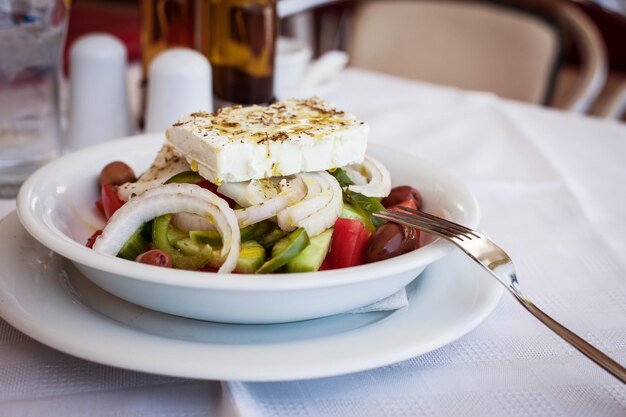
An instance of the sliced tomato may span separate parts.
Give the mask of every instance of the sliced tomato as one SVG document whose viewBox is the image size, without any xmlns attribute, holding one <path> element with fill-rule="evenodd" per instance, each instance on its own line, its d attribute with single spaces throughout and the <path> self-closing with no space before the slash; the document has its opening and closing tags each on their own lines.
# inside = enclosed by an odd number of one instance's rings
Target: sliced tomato
<svg viewBox="0 0 626 417">
<path fill-rule="evenodd" d="M 236 206 L 236 202 L 230 198 L 225 196 L 221 194 L 217 191 L 218 186 L 210 182 L 211 181 L 203 180 L 205 181 L 200 181 L 197 185 L 210 191 L 217 195 L 228 203 L 230 208 L 234 208 Z"/>
<path fill-rule="evenodd" d="M 211 182 L 206 180 L 205 180 L 198 182 L 197 185 L 210 191 L 214 193 L 217 193 L 217 190 L 218 186 Z"/>
<path fill-rule="evenodd" d="M 118 197 L 116 187 L 110 184 L 102 184 L 101 189 L 101 196 L 102 204 L 105 216 L 107 220 L 125 203 Z"/>
<path fill-rule="evenodd" d="M 102 230 L 98 230 L 92 234 L 88 240 L 87 239 L 86 246 L 89 248 L 93 248 L 93 246 L 98 236 L 99 236 L 102 234 Z"/>
<path fill-rule="evenodd" d="M 334 230 L 329 253 L 326 259 L 326 264 L 328 269 L 335 269 L 355 266 L 363 264 L 363 250 L 367 241 L 372 234 L 364 225 L 361 221 L 352 219 L 338 218 L 334 225 Z"/>
<path fill-rule="evenodd" d="M 207 264 L 198 270 L 198 271 L 209 272 L 217 273 L 219 268 L 215 267 L 213 267 Z"/>
</svg>

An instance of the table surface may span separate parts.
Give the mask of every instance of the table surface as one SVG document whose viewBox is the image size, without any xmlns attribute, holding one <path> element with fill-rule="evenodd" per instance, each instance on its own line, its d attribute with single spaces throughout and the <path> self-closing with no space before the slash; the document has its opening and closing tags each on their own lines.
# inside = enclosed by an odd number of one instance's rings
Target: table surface
<svg viewBox="0 0 626 417">
<path fill-rule="evenodd" d="M 626 125 L 501 100 L 489 94 L 464 92 L 350 68 L 342 74 L 338 89 L 327 98 L 371 124 L 370 141 L 394 147 L 430 160 L 463 179 L 477 196 L 482 209 L 482 230 L 505 248 L 514 259 L 523 289 L 538 305 L 616 359 L 626 365 L 626 201 Z M 427 354 L 390 366 L 338 377 L 290 382 L 254 383 L 231 381 L 200 381 L 145 374 L 87 362 L 53 350 L 25 336 L 0 319 L 0 416 L 327 416 L 621 416 L 626 415 L 626 388 L 539 324 L 506 293 L 495 310 L 477 329 L 451 344 Z M 0 218 L 12 211 L 16 202 L 0 199 Z"/>
</svg>

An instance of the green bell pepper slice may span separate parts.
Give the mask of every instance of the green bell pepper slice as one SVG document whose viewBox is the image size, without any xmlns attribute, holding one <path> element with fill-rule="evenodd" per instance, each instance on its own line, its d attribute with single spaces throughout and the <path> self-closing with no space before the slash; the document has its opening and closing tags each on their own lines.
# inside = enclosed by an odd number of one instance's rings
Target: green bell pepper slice
<svg viewBox="0 0 626 417">
<path fill-rule="evenodd" d="M 263 221 L 240 229 L 240 242 L 255 241 L 259 241 L 272 231 L 274 227 L 272 223 L 268 221 Z M 222 242 L 221 235 L 216 231 L 205 231 L 198 230 L 194 231 L 189 231 L 189 237 L 197 244 L 208 244 L 214 247 L 217 246 L 222 246 Z"/>
<path fill-rule="evenodd" d="M 275 244 L 280 246 L 277 250 L 272 249 L 272 258 L 265 262 L 256 272 L 258 274 L 270 273 L 280 268 L 288 263 L 292 259 L 305 249 L 309 245 L 310 241 L 307 233 L 303 228 L 299 228 Z"/>
<path fill-rule="evenodd" d="M 374 226 L 378 227 L 386 221 L 373 216 L 372 214 L 385 210 L 385 208 L 382 204 L 377 198 L 364 196 L 365 195 L 348 190 L 344 190 L 344 195 L 346 200 L 350 203 L 356 208 L 366 213 L 369 219 Z"/>
<path fill-rule="evenodd" d="M 212 249 L 210 245 L 205 245 L 196 253 L 192 255 L 186 255 L 173 246 L 168 237 L 168 231 L 172 215 L 167 214 L 156 218 L 153 222 L 152 238 L 154 248 L 162 250 L 171 257 L 173 267 L 178 269 L 193 270 L 198 270 L 207 264 L 211 260 L 212 254 Z"/>
<path fill-rule="evenodd" d="M 165 184 L 176 183 L 187 183 L 196 184 L 200 182 L 206 180 L 196 172 L 192 171 L 185 171 L 180 173 L 176 174 L 163 183 Z"/>
<path fill-rule="evenodd" d="M 199 230 L 189 231 L 189 236 L 194 243 L 199 244 L 208 244 L 214 247 L 218 246 L 222 246 L 222 241 L 220 233 L 218 231 L 210 230 L 212 231 Z"/>
<path fill-rule="evenodd" d="M 295 257 L 287 263 L 284 268 L 288 273 L 305 272 L 313 272 L 318 270 L 326 257 L 329 249 L 333 232 L 332 228 L 310 238 L 310 244 Z"/>
<path fill-rule="evenodd" d="M 372 197 L 368 197 L 356 192 L 350 191 L 347 187 L 354 184 L 345 171 L 344 169 L 338 168 L 328 172 L 336 178 L 343 190 L 344 203 L 345 202 L 352 205 L 356 209 L 366 215 L 371 224 L 365 223 L 366 227 L 371 231 L 386 222 L 385 221 L 375 217 L 371 214 L 379 212 L 385 209 L 379 199 Z M 371 227 L 373 224 L 374 228 Z"/>
</svg>

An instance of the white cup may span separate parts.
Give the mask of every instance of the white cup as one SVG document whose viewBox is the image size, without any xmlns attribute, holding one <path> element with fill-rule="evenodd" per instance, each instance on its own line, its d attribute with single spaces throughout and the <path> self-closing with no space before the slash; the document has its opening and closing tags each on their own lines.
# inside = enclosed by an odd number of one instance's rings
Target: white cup
<svg viewBox="0 0 626 417">
<path fill-rule="evenodd" d="M 152 62 L 149 67 L 145 132 L 162 132 L 174 123 L 182 116 L 193 112 L 204 111 L 212 112 L 212 99 L 211 70 L 209 62 L 205 56 L 198 52 L 187 48 L 173 48 L 160 53 Z"/>
<path fill-rule="evenodd" d="M 290 38 L 280 37 L 277 41 L 275 60 L 274 79 L 274 90 L 281 95 L 299 89 L 303 80 L 308 67 L 311 61 L 312 53 L 311 49 L 303 42 L 294 38 Z"/>
<path fill-rule="evenodd" d="M 308 66 L 301 84 L 304 89 L 311 88 L 329 83 L 345 68 L 348 62 L 348 55 L 344 51 L 332 50 L 326 52 Z"/>
<path fill-rule="evenodd" d="M 70 54 L 70 106 L 66 144 L 68 151 L 112 139 L 130 135 L 133 131 L 127 91 L 127 52 L 123 43 L 113 36 L 106 34 L 91 34 L 82 37 L 72 44 Z"/>
</svg>

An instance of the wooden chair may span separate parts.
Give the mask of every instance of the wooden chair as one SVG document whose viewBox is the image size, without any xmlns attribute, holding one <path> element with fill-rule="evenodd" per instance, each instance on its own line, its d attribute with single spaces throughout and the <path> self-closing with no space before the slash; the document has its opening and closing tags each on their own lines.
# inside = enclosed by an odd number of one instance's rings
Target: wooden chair
<svg viewBox="0 0 626 417">
<path fill-rule="evenodd" d="M 622 81 L 620 84 L 614 87 L 609 95 L 596 114 L 601 117 L 617 120 L 626 120 L 626 81 Z"/>
<path fill-rule="evenodd" d="M 492 92 L 502 97 L 538 104 L 550 104 L 560 61 L 561 31 L 568 31 L 580 51 L 582 72 L 562 102 L 566 110 L 585 112 L 601 90 L 606 76 L 606 55 L 601 38 L 593 22 L 575 7 L 564 3 L 558 5 L 556 15 L 550 19 L 507 5 L 484 1 L 416 0 L 380 0 L 376 1 L 353 1 L 355 9 L 347 30 L 347 49 L 351 57 L 351 65 L 405 77 L 466 89 Z M 281 0 L 278 11 L 284 16 L 337 1 L 327 0 Z"/>
<path fill-rule="evenodd" d="M 470 90 L 490 91 L 506 98 L 539 104 L 547 101 L 559 54 L 559 41 L 558 34 L 554 27 L 533 15 L 486 3 L 443 1 L 411 1 L 390 0 L 364 3 L 356 9 L 348 42 L 352 65 L 387 73 Z"/>
</svg>

